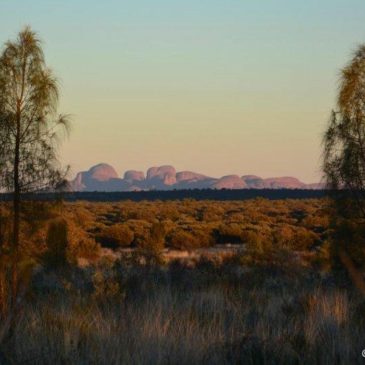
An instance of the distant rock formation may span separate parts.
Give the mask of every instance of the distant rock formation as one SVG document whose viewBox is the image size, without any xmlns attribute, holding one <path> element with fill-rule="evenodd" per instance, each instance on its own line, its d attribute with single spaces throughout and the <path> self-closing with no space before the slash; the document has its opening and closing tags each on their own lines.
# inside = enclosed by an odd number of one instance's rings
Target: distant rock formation
<svg viewBox="0 0 365 365">
<path fill-rule="evenodd" d="M 274 189 L 282 188 L 283 187 L 291 189 L 305 188 L 306 186 L 307 185 L 301 182 L 296 178 L 292 177 L 280 177 L 278 178 L 272 178 L 264 179 L 264 186 L 265 188 Z"/>
<path fill-rule="evenodd" d="M 242 179 L 250 188 L 261 189 L 265 187 L 264 179 L 255 175 L 246 175 L 242 176 Z"/>
<path fill-rule="evenodd" d="M 306 184 L 293 177 L 281 177 L 264 179 L 255 175 L 245 175 L 241 177 L 237 175 L 229 175 L 219 178 L 215 178 L 189 171 L 176 172 L 175 167 L 168 165 L 149 168 L 146 175 L 141 171 L 129 170 L 124 173 L 123 178 L 118 177 L 116 170 L 111 166 L 105 163 L 101 163 L 92 167 L 87 171 L 79 172 L 70 184 L 72 191 L 103 191 L 107 192 L 118 191 L 164 190 L 183 189 L 286 189 L 323 189 L 324 185 L 320 183 Z"/>
<path fill-rule="evenodd" d="M 217 180 L 217 179 L 201 174 L 189 171 L 181 171 L 183 172 L 178 172 L 176 175 L 176 182 L 177 180 L 175 187 L 177 189 L 199 189 L 212 188 L 212 186 Z"/>
<path fill-rule="evenodd" d="M 143 172 L 141 171 L 131 170 L 129 170 L 124 173 L 124 180 L 132 182 L 137 181 L 143 181 L 145 180 L 145 176 Z"/>
<path fill-rule="evenodd" d="M 208 179 L 213 179 L 209 177 L 201 174 L 200 174 L 189 171 L 181 171 L 176 174 L 176 181 L 179 183 L 187 181 L 192 182 L 196 181 L 200 181 Z"/>
<path fill-rule="evenodd" d="M 101 163 L 92 167 L 91 167 L 87 173 L 88 177 L 99 181 L 107 181 L 111 179 L 115 179 L 119 178 L 119 177 L 116 171 L 112 166 L 105 163 Z"/>
<path fill-rule="evenodd" d="M 237 175 L 228 175 L 222 177 L 215 182 L 212 186 L 213 188 L 218 189 L 224 189 L 222 188 L 229 189 L 243 189 L 248 188 L 248 186 L 244 180 L 242 179 Z"/>
<path fill-rule="evenodd" d="M 159 190 L 162 188 L 176 184 L 176 171 L 174 167 L 170 166 L 166 165 L 168 166 L 153 167 L 149 168 L 147 172 L 147 180 L 153 189 Z"/>
<path fill-rule="evenodd" d="M 118 177 L 117 173 L 113 167 L 105 163 L 101 163 L 92 167 L 87 171 L 79 172 L 76 177 L 71 183 L 71 189 L 74 191 L 122 191 L 127 190 L 129 186 L 128 182 Z"/>
</svg>

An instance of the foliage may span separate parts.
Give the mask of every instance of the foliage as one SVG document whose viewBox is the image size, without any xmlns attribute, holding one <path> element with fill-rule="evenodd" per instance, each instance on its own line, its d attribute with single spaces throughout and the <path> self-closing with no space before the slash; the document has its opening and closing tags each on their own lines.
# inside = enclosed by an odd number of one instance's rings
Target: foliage
<svg viewBox="0 0 365 365">
<path fill-rule="evenodd" d="M 12 191 L 17 189 L 21 192 L 38 190 L 57 186 L 63 178 L 57 159 L 56 150 L 59 134 L 59 127 L 68 127 L 68 122 L 65 116 L 57 116 L 56 112 L 59 93 L 56 79 L 45 63 L 43 53 L 38 36 L 28 27 L 20 32 L 16 41 L 8 41 L 0 57 L 0 143 L 1 147 L 0 160 L 0 185 Z"/>
<path fill-rule="evenodd" d="M 111 247 L 118 247 L 129 246 L 133 242 L 134 238 L 134 234 L 132 230 L 126 224 L 122 223 L 118 223 L 110 226 L 105 227 L 98 235 L 98 239 L 104 246 Z"/>
<path fill-rule="evenodd" d="M 175 230 L 169 235 L 169 245 L 173 248 L 181 250 L 190 250 L 194 248 L 199 247 L 199 242 L 197 238 L 198 237 L 193 236 L 190 232 L 180 228 L 179 228 Z"/>
<path fill-rule="evenodd" d="M 137 254 L 147 266 L 154 266 L 158 265 L 163 264 L 162 252 L 164 248 L 165 244 L 166 231 L 164 225 L 159 222 L 154 222 L 151 227 L 149 236 L 147 240 L 141 244 L 137 251 Z"/>
<path fill-rule="evenodd" d="M 331 211 L 332 215 L 333 234 L 332 236 L 334 268 L 346 267 L 354 283 L 356 282 L 359 289 L 365 293 L 365 283 L 362 273 L 357 270 L 365 258 L 363 232 L 365 213 L 365 96 L 365 46 L 361 44 L 350 62 L 342 71 L 340 88 L 338 93 L 337 106 L 338 110 L 332 112 L 331 120 L 324 137 L 324 171 L 329 187 L 333 189 L 333 206 Z"/>
<path fill-rule="evenodd" d="M 8 339 L 15 340 L 13 333 L 18 317 L 27 275 L 23 275 L 24 268 L 31 267 L 21 249 L 28 240 L 23 231 L 23 224 L 29 225 L 29 221 L 22 223 L 23 214 L 22 193 L 58 189 L 64 182 L 64 173 L 60 168 L 57 158 L 57 147 L 60 135 L 60 127 L 67 129 L 68 125 L 66 116 L 57 116 L 56 112 L 58 101 L 58 89 L 56 80 L 51 71 L 46 65 L 41 45 L 37 35 L 27 26 L 18 36 L 16 41 L 7 41 L 0 56 L 0 191 L 12 192 L 12 211 L 11 238 L 8 242 L 9 257 L 6 261 L 10 266 L 9 282 L 6 295 L 10 297 L 9 314 L 5 320 L 9 323 L 7 330 Z M 4 262 L 4 253 L 0 251 L 0 263 Z M 2 291 L 6 288 L 2 285 Z"/>
<path fill-rule="evenodd" d="M 263 249 L 269 248 L 272 244 L 278 247 L 287 247 L 294 250 L 311 250 L 315 245 L 319 245 L 328 236 L 329 222 L 323 207 L 327 204 L 325 200 L 307 200 L 267 201 L 263 199 L 257 200 L 222 202 L 213 201 L 209 202 L 185 201 L 183 205 L 175 201 L 161 202 L 133 202 L 129 201 L 111 204 L 101 203 L 86 203 L 82 202 L 65 204 L 63 215 L 68 222 L 69 228 L 72 232 L 71 236 L 72 246 L 76 249 L 77 243 L 87 239 L 94 240 L 114 249 L 126 247 L 146 248 L 150 246 L 156 246 L 160 252 L 164 247 L 186 250 L 193 250 L 199 248 L 206 248 L 219 244 L 235 244 L 259 246 Z M 210 211 L 219 213 L 220 220 L 211 222 L 211 216 L 207 215 L 207 221 L 201 213 Z M 135 211 L 144 211 L 144 217 L 149 219 L 136 219 Z M 167 212 L 173 212 L 173 219 L 176 211 L 179 216 L 178 220 L 171 219 Z"/>
</svg>

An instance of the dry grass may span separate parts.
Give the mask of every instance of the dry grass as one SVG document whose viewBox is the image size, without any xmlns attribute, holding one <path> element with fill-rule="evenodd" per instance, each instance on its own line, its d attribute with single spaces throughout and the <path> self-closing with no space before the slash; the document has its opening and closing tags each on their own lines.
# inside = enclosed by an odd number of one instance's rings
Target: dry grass
<svg viewBox="0 0 365 365">
<path fill-rule="evenodd" d="M 349 290 L 331 287 L 320 279 L 309 276 L 300 277 L 253 272 L 233 274 L 223 267 L 214 272 L 200 268 L 171 267 L 168 271 L 156 268 L 133 268 L 126 274 L 125 268 L 114 269 L 104 268 L 104 281 L 94 281 L 93 290 L 77 289 L 67 281 L 60 292 L 44 291 L 26 305 L 25 311 L 16 331 L 16 348 L 7 352 L 15 363 L 44 364 L 260 364 L 351 364 L 362 363 L 361 351 L 364 346 L 365 330 L 362 310 L 363 304 L 358 296 Z"/>
<path fill-rule="evenodd" d="M 365 346 L 365 302 L 353 288 L 344 273 L 331 274 L 332 259 L 328 240 L 329 226 L 321 200 L 270 202 L 259 199 L 245 202 L 128 202 L 111 204 L 87 203 L 66 204 L 44 217 L 24 223 L 23 259 L 33 259 L 35 269 L 11 345 L 0 345 L 0 358 L 5 355 L 9 364 L 218 364 L 355 364 L 364 362 L 360 352 Z M 201 250 L 214 251 L 215 244 L 244 243 L 245 249 L 236 254 L 224 256 L 222 252 L 207 256 L 196 255 Z M 193 260 L 163 261 L 163 247 L 186 249 L 195 255 Z M 106 249 L 100 247 L 100 237 L 123 244 L 130 242 L 129 255 L 121 256 L 111 248 L 109 257 L 102 254 Z M 59 216 L 67 223 L 67 236 L 51 242 L 50 228 Z M 56 269 L 49 258 L 62 259 Z M 76 265 L 81 259 L 87 263 L 81 268 Z"/>
</svg>

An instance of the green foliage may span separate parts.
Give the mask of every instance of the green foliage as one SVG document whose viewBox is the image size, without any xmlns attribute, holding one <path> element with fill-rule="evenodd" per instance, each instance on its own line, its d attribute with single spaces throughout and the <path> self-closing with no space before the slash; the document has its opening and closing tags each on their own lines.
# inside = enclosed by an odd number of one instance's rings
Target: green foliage
<svg viewBox="0 0 365 365">
<path fill-rule="evenodd" d="M 27 27 L 18 34 L 17 40 L 7 42 L 0 57 L 0 187 L 16 193 L 34 191 L 59 187 L 64 180 L 65 173 L 60 167 L 57 158 L 57 145 L 61 136 L 61 132 L 68 128 L 68 118 L 56 114 L 59 92 L 56 79 L 46 64 L 40 41 L 36 33 Z"/>
</svg>

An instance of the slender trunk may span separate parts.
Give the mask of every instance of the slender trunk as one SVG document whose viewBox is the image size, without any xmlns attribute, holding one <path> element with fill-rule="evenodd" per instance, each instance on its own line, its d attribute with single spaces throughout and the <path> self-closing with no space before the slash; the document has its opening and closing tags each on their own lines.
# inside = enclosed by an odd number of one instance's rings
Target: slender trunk
<svg viewBox="0 0 365 365">
<path fill-rule="evenodd" d="M 19 249 L 20 223 L 20 191 L 19 174 L 20 152 L 20 107 L 18 110 L 16 124 L 15 156 L 14 157 L 14 177 L 13 175 L 14 183 L 13 206 L 13 226 L 12 249 L 12 265 L 11 302 L 11 306 L 13 309 L 16 305 L 16 301 L 18 289 L 18 271 Z"/>
<path fill-rule="evenodd" d="M 12 236 L 11 259 L 11 271 L 10 294 L 9 292 L 10 300 L 9 316 L 10 320 L 6 341 L 14 348 L 16 340 L 14 334 L 17 321 L 17 317 L 19 314 L 19 290 L 19 256 L 20 228 L 21 204 L 20 162 L 21 134 L 22 105 L 25 90 L 26 68 L 27 59 L 25 54 L 23 54 L 23 58 L 21 74 L 21 86 L 20 93 L 16 101 L 15 126 L 15 143 L 13 167 L 14 168 L 13 173 L 13 213 Z"/>
<path fill-rule="evenodd" d="M 13 205 L 12 239 L 11 256 L 11 274 L 9 289 L 9 294 L 10 300 L 9 304 L 8 317 L 9 322 L 3 340 L 7 345 L 13 348 L 15 347 L 15 335 L 16 320 L 18 309 L 18 295 L 19 289 L 18 285 L 19 281 L 18 274 L 19 252 L 20 222 L 20 190 L 19 174 L 20 152 L 20 124 L 21 120 L 20 103 L 18 104 L 16 119 L 16 133 L 15 140 L 14 163 L 14 169 L 13 178 L 14 182 Z"/>
</svg>

